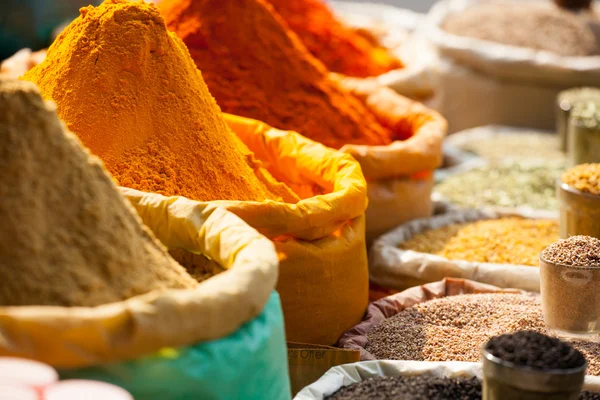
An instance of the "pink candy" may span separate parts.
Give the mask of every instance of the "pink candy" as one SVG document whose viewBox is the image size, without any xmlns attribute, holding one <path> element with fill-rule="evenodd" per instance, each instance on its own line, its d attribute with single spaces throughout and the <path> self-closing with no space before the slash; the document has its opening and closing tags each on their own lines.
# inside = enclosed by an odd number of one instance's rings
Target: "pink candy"
<svg viewBox="0 0 600 400">
<path fill-rule="evenodd" d="M 14 386 L 2 384 L 0 382 L 0 400 L 39 400 L 40 398 L 38 393 L 35 389 L 24 386 Z"/>
<path fill-rule="evenodd" d="M 66 380 L 57 383 L 45 389 L 44 394 L 44 400 L 127 400 L 133 400 L 133 397 L 126 391 L 116 386 L 101 382 L 81 380 Z"/>
<path fill-rule="evenodd" d="M 22 386 L 32 387 L 37 389 L 41 389 L 58 381 L 58 374 L 53 368 L 45 364 L 31 360 L 8 357 L 0 357 L 0 384 L 4 384 Z"/>
</svg>

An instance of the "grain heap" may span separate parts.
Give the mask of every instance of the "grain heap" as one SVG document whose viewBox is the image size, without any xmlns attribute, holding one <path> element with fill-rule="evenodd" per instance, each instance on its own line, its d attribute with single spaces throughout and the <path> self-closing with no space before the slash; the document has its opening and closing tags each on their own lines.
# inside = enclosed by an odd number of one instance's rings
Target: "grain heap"
<svg viewBox="0 0 600 400">
<path fill-rule="evenodd" d="M 74 135 L 66 131 L 56 114 L 54 107 L 44 103 L 37 89 L 30 83 L 0 80 L 0 214 L 0 305 L 32 305 L 93 306 L 122 300 L 157 289 L 176 288 L 193 288 L 197 283 L 167 253 L 143 224 L 133 209 L 121 195 L 99 160 L 89 154 Z"/>
<path fill-rule="evenodd" d="M 582 164 L 574 167 L 566 171 L 561 178 L 562 182 L 579 191 L 594 195 L 600 195 L 600 164 L 596 163 L 597 164 Z"/>
<path fill-rule="evenodd" d="M 410 400 L 480 400 L 482 395 L 482 386 L 480 380 L 476 378 L 450 378 L 425 375 L 420 376 L 380 377 L 368 379 L 342 388 L 324 399 L 329 400 L 391 400 L 395 399 Z"/>
<path fill-rule="evenodd" d="M 268 199 L 296 202 L 298 198 L 286 186 L 276 182 L 247 148 L 229 129 L 183 43 L 167 30 L 163 19 L 153 5 L 122 0 L 108 0 L 98 7 L 89 6 L 80 10 L 81 15 L 64 30 L 49 49 L 45 60 L 26 74 L 23 79 L 32 81 L 39 86 L 44 97 L 56 101 L 59 114 L 70 130 L 78 135 L 86 146 L 102 159 L 119 184 L 141 190 L 170 195 L 181 195 L 197 200 L 248 200 L 261 201 Z"/>
<path fill-rule="evenodd" d="M 552 220 L 545 220 L 527 219 L 515 217 L 502 218 L 459 224 L 454 224 L 424 232 L 399 245 L 401 249 L 433 254 L 452 260 L 537 266 L 539 261 L 539 254 L 545 247 L 559 238 L 559 227 L 557 222 Z"/>
<path fill-rule="evenodd" d="M 480 349 L 488 340 L 497 335 L 525 330 L 531 330 L 547 334 L 542 315 L 539 297 L 528 294 L 474 294 L 451 296 L 427 301 L 408 308 L 387 319 L 368 333 L 368 342 L 364 348 L 378 359 L 437 361 L 464 361 L 475 362 L 480 361 Z M 571 342 L 586 358 L 589 364 L 588 374 L 600 376 L 600 343 L 590 342 Z"/>
<path fill-rule="evenodd" d="M 401 68 L 403 64 L 385 48 L 378 44 L 375 38 L 366 37 L 348 27 L 334 15 L 334 13 L 323 0 L 269 0 L 278 13 L 298 36 L 311 53 L 322 62 L 330 70 L 351 76 L 360 77 L 376 76 L 397 68 Z"/>
<path fill-rule="evenodd" d="M 450 33 L 509 45 L 547 51 L 564 56 L 591 56 L 600 54 L 600 46 L 592 28 L 588 25 L 588 21 L 598 21 L 597 17 L 591 13 L 587 15 L 579 15 L 551 5 L 515 2 L 513 4 L 507 3 L 477 4 L 459 13 L 452 14 L 445 22 L 443 28 Z"/>
<path fill-rule="evenodd" d="M 555 162 L 527 162 L 519 160 L 514 160 L 482 167 L 451 176 L 436 186 L 435 190 L 451 201 L 459 205 L 473 207 L 497 206 L 502 207 L 517 207 L 526 206 L 534 209 L 549 210 L 558 209 L 558 202 L 556 198 L 555 189 L 556 180 L 563 171 L 563 164 Z"/>
<path fill-rule="evenodd" d="M 579 235 L 581 236 L 573 236 L 566 239 L 562 239 L 548 246 L 540 255 L 543 259 L 552 263 L 569 266 L 582 267 L 600 267 L 600 239 L 592 237 Z"/>
<path fill-rule="evenodd" d="M 265 0 L 163 0 L 159 5 L 169 27 L 184 41 L 209 88 L 224 112 L 230 113 L 260 120 L 276 128 L 296 131 L 309 138 L 333 148 L 339 148 L 346 144 L 386 145 L 392 142 L 392 132 L 378 122 L 375 117 L 360 100 L 341 88 L 330 77 L 325 67 L 309 53 L 296 36 L 291 33 L 281 18 Z"/>
</svg>

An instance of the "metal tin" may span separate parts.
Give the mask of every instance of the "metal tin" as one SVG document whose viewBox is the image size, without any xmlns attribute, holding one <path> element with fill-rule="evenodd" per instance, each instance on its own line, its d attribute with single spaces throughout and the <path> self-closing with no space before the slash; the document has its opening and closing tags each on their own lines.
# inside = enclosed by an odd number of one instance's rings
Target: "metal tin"
<svg viewBox="0 0 600 400">
<path fill-rule="evenodd" d="M 565 90 L 559 93 L 556 100 L 556 126 L 557 132 L 560 138 L 561 148 L 565 153 L 568 149 L 569 143 L 569 122 L 571 110 L 576 103 L 589 100 L 600 99 L 600 89 L 592 87 L 582 87 Z"/>
<path fill-rule="evenodd" d="M 596 127 L 589 127 L 579 123 L 572 118 L 569 119 L 568 138 L 568 152 L 567 158 L 569 166 L 573 166 L 585 163 L 593 163 L 600 162 L 600 126 Z"/>
<path fill-rule="evenodd" d="M 600 196 L 582 192 L 560 181 L 557 183 L 557 194 L 560 207 L 560 237 L 564 239 L 576 235 L 585 235 L 600 238 Z"/>
<path fill-rule="evenodd" d="M 483 400 L 504 400 L 508 399 L 519 400 L 577 400 L 582 390 L 587 364 L 575 369 L 561 370 L 538 371 L 528 368 L 523 368 L 502 360 L 487 352 L 484 347 L 482 351 L 483 365 Z"/>
</svg>

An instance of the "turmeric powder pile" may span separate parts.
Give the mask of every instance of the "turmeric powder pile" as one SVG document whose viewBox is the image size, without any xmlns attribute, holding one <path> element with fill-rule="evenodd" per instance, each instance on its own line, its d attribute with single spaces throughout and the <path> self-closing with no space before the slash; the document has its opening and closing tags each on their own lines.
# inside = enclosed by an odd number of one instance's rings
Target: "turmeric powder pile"
<svg viewBox="0 0 600 400">
<path fill-rule="evenodd" d="M 261 201 L 268 199 L 296 202 L 298 198 L 288 187 L 276 181 L 260 164 L 249 150 L 230 130 L 183 43 L 173 34 L 168 32 L 163 19 L 154 5 L 122 0 L 108 0 L 98 7 L 89 6 L 80 10 L 80 15 L 59 36 L 49 49 L 45 60 L 22 77 L 37 84 L 45 98 L 55 100 L 58 113 L 69 129 L 78 135 L 86 146 L 102 159 L 119 184 L 143 191 L 156 192 L 166 195 L 182 195 L 192 199 L 205 201 L 225 200 Z"/>
<path fill-rule="evenodd" d="M 289 26 L 300 38 L 312 54 L 320 60 L 332 71 L 355 77 L 364 77 L 380 75 L 391 70 L 401 68 L 403 64 L 385 48 L 376 42 L 353 30 L 340 21 L 323 0 L 268 0 Z"/>
<path fill-rule="evenodd" d="M 327 69 L 312 56 L 266 0 L 162 0 L 159 5 L 169 28 L 175 32 L 187 45 L 210 90 L 223 110 L 227 112 L 260 120 L 280 129 L 294 130 L 309 138 L 333 148 L 339 148 L 346 144 L 385 145 L 391 143 L 392 137 L 390 130 L 380 124 L 375 117 L 359 99 L 344 90 L 329 78 Z"/>
<path fill-rule="evenodd" d="M 198 284 L 181 266 L 177 264 L 143 224 L 133 208 L 120 193 L 100 161 L 86 150 L 76 136 L 68 132 L 58 118 L 53 105 L 44 103 L 38 91 L 32 83 L 0 79 L 0 186 L 0 306 L 44 305 L 71 306 L 94 306 L 119 301 L 154 290 L 170 288 L 193 288 Z"/>
</svg>

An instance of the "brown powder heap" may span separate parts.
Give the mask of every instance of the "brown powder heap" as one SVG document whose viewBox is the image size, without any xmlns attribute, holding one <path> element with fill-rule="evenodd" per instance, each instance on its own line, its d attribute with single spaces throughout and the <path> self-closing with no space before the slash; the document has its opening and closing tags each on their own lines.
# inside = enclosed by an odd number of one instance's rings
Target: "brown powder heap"
<svg viewBox="0 0 600 400">
<path fill-rule="evenodd" d="M 309 138 L 333 148 L 339 148 L 346 144 L 386 145 L 392 141 L 392 133 L 377 121 L 375 117 L 359 99 L 344 90 L 328 77 L 328 72 L 320 62 L 314 58 L 271 6 L 263 0 L 163 0 L 159 5 L 168 25 L 187 45 L 211 92 L 225 112 L 261 120 L 279 129 L 294 130 Z"/>
<path fill-rule="evenodd" d="M 45 104 L 33 84 L 23 82 L 0 80 L 0 198 L 0 305 L 34 305 L 93 306 L 118 301 L 157 289 L 176 288 L 192 288 L 197 284 L 167 253 L 143 224 L 133 209 L 122 196 L 100 162 L 88 153 L 76 137 L 67 131 L 59 120 L 53 105 Z"/>
<path fill-rule="evenodd" d="M 378 359 L 436 361 L 458 361 L 477 362 L 481 360 L 481 347 L 493 337 L 504 334 L 527 330 L 548 334 L 543 320 L 539 296 L 528 294 L 512 294 L 496 293 L 494 294 L 472 294 L 451 296 L 427 301 L 406 309 L 380 323 L 368 335 L 368 342 L 364 348 Z M 575 341 L 570 343 L 585 356 L 589 365 L 587 374 L 600 375 L 600 343 Z"/>
<path fill-rule="evenodd" d="M 546 51 L 565 56 L 590 56 L 600 54 L 600 45 L 592 29 L 588 26 L 586 18 L 597 18 L 580 16 L 573 13 L 548 4 L 538 4 L 517 2 L 511 3 L 502 3 L 480 4 L 471 7 L 461 12 L 451 15 L 444 23 L 444 29 L 453 34 L 496 42 L 504 44 Z"/>
<path fill-rule="evenodd" d="M 197 200 L 247 200 L 261 201 L 268 199 L 296 202 L 298 198 L 284 185 L 277 183 L 260 164 L 249 150 L 228 128 L 215 101 L 210 94 L 183 43 L 174 35 L 168 32 L 162 18 L 154 5 L 120 0 L 108 0 L 98 7 L 89 6 L 80 10 L 81 15 L 64 30 L 49 49 L 45 61 L 23 76 L 38 85 L 44 97 L 55 101 L 61 118 L 92 152 L 100 157 L 121 185 L 167 195 L 181 195 Z"/>
<path fill-rule="evenodd" d="M 562 239 L 550 245 L 542 252 L 541 257 L 545 260 L 552 263 L 570 266 L 589 267 L 600 267 L 600 239 L 588 236 L 579 235 L 570 237 L 566 239 Z"/>
<path fill-rule="evenodd" d="M 566 171 L 562 176 L 562 182 L 579 191 L 595 195 L 600 195 L 600 164 L 596 163 L 597 164 L 584 164 L 578 165 Z"/>
</svg>

